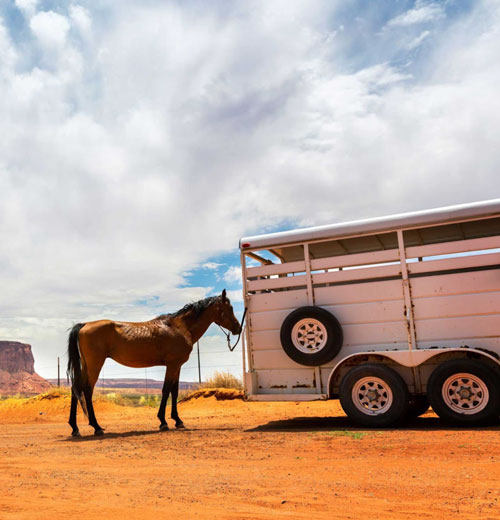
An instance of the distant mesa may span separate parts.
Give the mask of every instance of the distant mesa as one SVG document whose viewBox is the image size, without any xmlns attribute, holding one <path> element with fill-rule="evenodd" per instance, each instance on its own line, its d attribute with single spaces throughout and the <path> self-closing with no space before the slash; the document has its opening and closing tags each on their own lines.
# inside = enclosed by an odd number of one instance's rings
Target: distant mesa
<svg viewBox="0 0 500 520">
<path fill-rule="evenodd" d="M 0 341 L 0 394 L 36 394 L 48 390 L 51 386 L 49 382 L 37 374 L 34 369 L 34 359 L 31 348 L 31 345 L 15 341 Z"/>
</svg>

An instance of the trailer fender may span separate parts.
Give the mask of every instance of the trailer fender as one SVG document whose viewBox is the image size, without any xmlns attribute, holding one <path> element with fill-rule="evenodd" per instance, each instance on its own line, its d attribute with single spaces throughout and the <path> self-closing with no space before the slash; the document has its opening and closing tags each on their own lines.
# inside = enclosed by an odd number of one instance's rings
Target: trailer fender
<svg viewBox="0 0 500 520">
<path fill-rule="evenodd" d="M 410 368 L 416 367 L 435 357 L 445 354 L 453 353 L 468 354 L 474 354 L 488 360 L 490 364 L 493 363 L 500 370 L 500 360 L 495 352 L 490 353 L 482 349 L 465 347 L 453 348 L 424 349 L 401 351 L 376 351 L 355 353 L 344 358 L 335 365 L 330 374 L 328 381 L 328 398 L 332 397 L 332 391 L 336 376 L 342 367 L 357 358 L 366 358 L 368 355 L 372 360 L 379 358 L 389 360 L 397 364 Z"/>
</svg>

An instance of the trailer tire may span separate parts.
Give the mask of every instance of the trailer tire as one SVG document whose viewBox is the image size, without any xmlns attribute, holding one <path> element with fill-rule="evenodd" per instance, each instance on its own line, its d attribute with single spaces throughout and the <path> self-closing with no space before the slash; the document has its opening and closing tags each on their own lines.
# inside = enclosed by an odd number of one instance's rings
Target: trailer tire
<svg viewBox="0 0 500 520">
<path fill-rule="evenodd" d="M 464 426 L 493 424 L 497 422 L 500 411 L 500 386 L 497 375 L 494 370 L 477 360 L 465 359 L 457 359 L 444 362 L 435 369 L 429 378 L 428 389 L 428 395 L 432 408 L 443 421 L 452 424 Z"/>
<path fill-rule="evenodd" d="M 340 351 L 343 341 L 343 333 L 339 322 L 331 313 L 319 307 L 307 306 L 295 310 L 286 317 L 281 327 L 280 336 L 282 346 L 286 354 L 294 361 L 302 365 L 311 366 L 320 366 L 332 360 Z"/>
<path fill-rule="evenodd" d="M 364 364 L 351 369 L 344 377 L 341 383 L 339 391 L 340 402 L 347 416 L 360 425 L 370 427 L 385 427 L 394 425 L 404 419 L 407 415 L 409 403 L 409 398 L 407 386 L 399 374 L 389 367 L 382 364 Z"/>
</svg>

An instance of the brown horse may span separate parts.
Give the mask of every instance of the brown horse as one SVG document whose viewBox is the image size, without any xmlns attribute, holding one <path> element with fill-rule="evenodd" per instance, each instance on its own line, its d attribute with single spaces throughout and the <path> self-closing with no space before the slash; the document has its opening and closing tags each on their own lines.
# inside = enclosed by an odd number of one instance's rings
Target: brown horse
<svg viewBox="0 0 500 520">
<path fill-rule="evenodd" d="M 199 340 L 213 322 L 229 330 L 235 335 L 242 333 L 240 326 L 224 289 L 221 296 L 208 298 L 188 304 L 178 311 L 172 314 L 161 315 L 150 321 L 137 323 L 102 320 L 75 325 L 70 332 L 68 342 L 68 374 L 72 382 L 72 396 L 69 423 L 73 430 L 71 435 L 80 436 L 76 420 L 78 400 L 89 419 L 89 424 L 95 428 L 95 435 L 102 435 L 103 431 L 96 419 L 92 402 L 93 391 L 106 358 L 110 358 L 126 366 L 135 367 L 167 366 L 158 415 L 160 422 L 160 430 L 169 430 L 165 418 L 165 410 L 169 394 L 172 394 L 171 415 L 177 428 L 185 428 L 177 412 L 177 401 L 181 366 L 188 360 L 194 344 Z"/>
</svg>

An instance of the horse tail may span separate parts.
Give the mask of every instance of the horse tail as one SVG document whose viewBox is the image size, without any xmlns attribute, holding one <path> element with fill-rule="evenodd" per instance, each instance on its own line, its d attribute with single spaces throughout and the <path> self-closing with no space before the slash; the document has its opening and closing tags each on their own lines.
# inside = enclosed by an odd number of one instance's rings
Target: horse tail
<svg viewBox="0 0 500 520">
<path fill-rule="evenodd" d="M 86 374 L 83 374 L 82 370 L 82 366 L 78 339 L 80 330 L 86 323 L 80 323 L 73 326 L 69 334 L 68 341 L 68 358 L 67 375 L 71 380 L 73 393 L 78 399 L 86 416 L 87 414 L 87 409 L 83 393 L 85 382 L 86 384 Z"/>
</svg>

